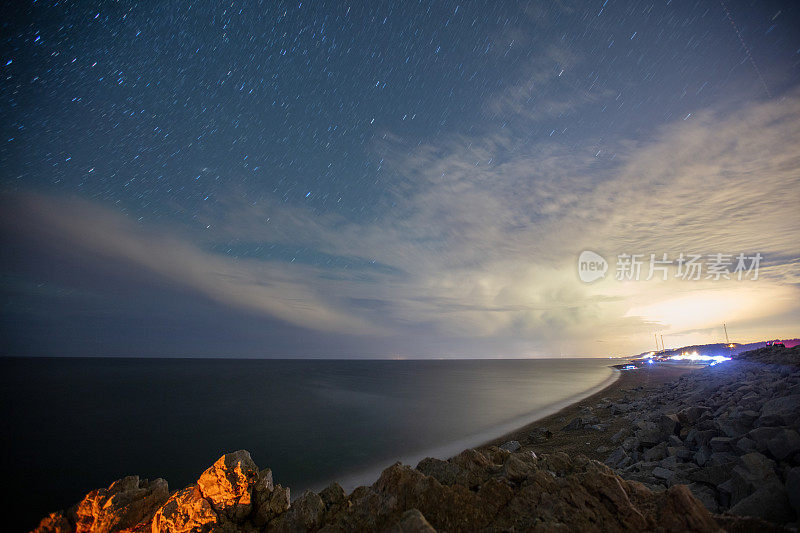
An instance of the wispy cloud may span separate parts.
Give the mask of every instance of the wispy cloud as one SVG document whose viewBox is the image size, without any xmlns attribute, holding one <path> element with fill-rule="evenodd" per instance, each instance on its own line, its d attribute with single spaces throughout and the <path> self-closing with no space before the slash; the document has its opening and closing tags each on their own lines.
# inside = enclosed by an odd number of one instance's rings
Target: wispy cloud
<svg viewBox="0 0 800 533">
<path fill-rule="evenodd" d="M 402 179 L 387 192 L 382 217 L 366 223 L 332 213 L 321 213 L 267 198 L 256 202 L 233 193 L 222 199 L 208 216 L 215 225 L 201 234 L 149 230 L 106 208 L 83 201 L 28 195 L 15 198 L 18 215 L 91 253 L 115 256 L 225 304 L 262 313 L 305 327 L 355 335 L 392 336 L 423 332 L 432 338 L 494 340 L 505 355 L 600 355 L 612 345 L 619 351 L 641 349 L 658 329 L 679 338 L 709 340 L 719 319 L 736 323 L 742 335 L 753 334 L 771 317 L 776 327 L 786 327 L 800 316 L 798 278 L 800 220 L 796 209 L 800 172 L 800 97 L 796 93 L 777 101 L 707 110 L 663 127 L 647 139 L 605 139 L 616 158 L 598 157 L 593 146 L 564 146 L 552 141 L 520 143 L 510 129 L 450 138 L 417 147 L 396 139 L 377 148 Z M 612 257 L 620 253 L 762 253 L 767 259 L 758 282 L 619 282 L 609 279 L 591 286 L 579 283 L 575 270 L 577 254 L 588 248 Z M 364 263 L 386 265 L 386 269 L 332 271 L 323 264 L 301 264 L 213 253 L 208 244 L 233 241 L 299 245 L 328 256 L 357 258 Z M 518 106 L 519 120 L 539 121 L 539 110 Z M 680 309 L 700 307 L 702 313 L 680 313 Z"/>
</svg>

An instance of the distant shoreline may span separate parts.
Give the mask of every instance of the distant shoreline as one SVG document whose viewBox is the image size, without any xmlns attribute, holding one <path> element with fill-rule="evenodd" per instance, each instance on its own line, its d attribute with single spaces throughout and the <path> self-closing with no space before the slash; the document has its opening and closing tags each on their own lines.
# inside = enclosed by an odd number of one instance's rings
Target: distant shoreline
<svg viewBox="0 0 800 533">
<path fill-rule="evenodd" d="M 503 440 L 503 436 L 512 435 L 529 426 L 534 425 L 539 421 L 558 415 L 590 397 L 600 394 L 616 385 L 623 373 L 612 366 L 608 366 L 613 370 L 610 376 L 600 384 L 568 398 L 488 429 L 480 433 L 471 435 L 434 448 L 430 448 L 417 453 L 399 457 L 396 460 L 404 464 L 415 465 L 424 458 L 431 457 L 442 459 L 447 459 L 456 455 L 466 449 L 482 447 Z M 347 491 L 350 491 L 361 485 L 367 485 L 373 482 L 387 466 L 385 461 L 349 475 L 341 476 L 335 480 Z M 311 487 L 311 490 L 321 490 L 326 485 L 324 483 Z"/>
<path fill-rule="evenodd" d="M 602 461 L 606 457 L 601 453 L 597 453 L 596 448 L 606 443 L 612 434 L 610 430 L 604 431 L 581 431 L 569 434 L 571 443 L 558 438 L 562 428 L 573 418 L 581 414 L 582 409 L 593 406 L 605 398 L 614 398 L 622 396 L 630 389 L 637 387 L 654 387 L 674 380 L 682 375 L 703 368 L 696 365 L 654 365 L 630 371 L 615 370 L 616 379 L 603 388 L 576 400 L 556 411 L 490 440 L 487 441 L 479 447 L 498 446 L 510 441 L 526 442 L 535 428 L 546 428 L 554 434 L 555 438 L 535 444 L 536 452 L 547 453 L 562 451 L 581 453 L 590 458 Z"/>
</svg>

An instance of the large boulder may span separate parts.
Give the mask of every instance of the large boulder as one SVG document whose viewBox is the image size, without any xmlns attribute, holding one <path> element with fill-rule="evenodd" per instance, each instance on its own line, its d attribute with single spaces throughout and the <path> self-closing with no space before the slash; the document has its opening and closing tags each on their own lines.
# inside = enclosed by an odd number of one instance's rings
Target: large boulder
<svg viewBox="0 0 800 533">
<path fill-rule="evenodd" d="M 215 512 L 224 514 L 234 520 L 246 517 L 252 510 L 252 490 L 259 476 L 259 470 L 251 458 L 249 452 L 240 450 L 221 457 L 201 475 L 196 483 L 202 495 L 211 505 Z"/>
</svg>

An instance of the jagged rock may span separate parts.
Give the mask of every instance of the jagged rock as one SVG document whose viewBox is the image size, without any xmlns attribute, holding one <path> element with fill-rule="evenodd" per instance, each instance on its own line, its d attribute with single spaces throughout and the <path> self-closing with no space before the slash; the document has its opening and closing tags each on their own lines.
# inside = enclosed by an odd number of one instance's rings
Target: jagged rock
<svg viewBox="0 0 800 533">
<path fill-rule="evenodd" d="M 732 444 L 733 440 L 729 437 L 712 437 L 709 442 L 709 446 L 713 452 L 726 452 L 732 450 Z"/>
<path fill-rule="evenodd" d="M 308 491 L 289 507 L 288 490 L 272 484 L 270 471 L 259 472 L 246 454 L 239 453 L 224 456 L 201 476 L 204 484 L 195 484 L 173 494 L 157 510 L 149 523 L 152 533 L 220 532 L 225 533 L 266 531 L 432 531 L 519 530 L 565 528 L 569 530 L 611 530 L 716 531 L 716 524 L 707 510 L 685 487 L 675 486 L 662 493 L 655 493 L 638 483 L 621 479 L 601 463 L 560 453 L 538 457 L 531 453 L 509 453 L 498 448 L 467 450 L 446 462 L 455 465 L 476 483 L 472 489 L 460 483 L 443 483 L 422 471 L 398 463 L 386 469 L 372 486 L 357 488 L 348 498 L 337 484 L 330 486 L 319 495 Z M 60 527 L 58 517 L 49 517 L 42 523 Z M 422 461 L 421 466 L 430 468 L 434 461 Z M 250 514 L 244 515 L 244 505 L 251 506 Z M 446 471 L 439 465 L 432 470 Z M 249 504 L 242 501 L 249 494 Z"/>
<path fill-rule="evenodd" d="M 800 415 L 800 393 L 793 395 L 780 397 L 769 400 L 764 403 L 761 410 L 761 418 L 768 416 L 774 416 L 778 417 L 783 421 L 783 425 L 791 424 L 792 422 L 797 420 Z"/>
<path fill-rule="evenodd" d="M 209 531 L 220 519 L 209 502 L 203 496 L 197 485 L 191 485 L 169 497 L 166 503 L 157 510 L 152 520 L 152 533 L 187 533 L 197 531 Z"/>
<path fill-rule="evenodd" d="M 656 478 L 666 480 L 668 481 L 673 479 L 675 476 L 675 472 L 671 470 L 658 466 L 653 469 L 652 474 Z"/>
<path fill-rule="evenodd" d="M 770 522 L 779 523 L 787 523 L 795 519 L 795 513 L 790 504 L 788 497 L 784 488 L 780 483 L 770 483 L 760 488 L 734 505 L 728 512 L 733 515 L 753 516 L 765 519 Z"/>
<path fill-rule="evenodd" d="M 781 428 L 775 427 L 759 427 L 752 430 L 748 433 L 748 437 L 756 443 L 756 450 L 762 453 L 767 452 L 769 441 L 781 432 Z"/>
<path fill-rule="evenodd" d="M 698 421 L 703 414 L 709 410 L 705 407 L 699 406 L 692 406 L 682 410 L 677 413 L 677 418 L 682 424 L 689 425 L 693 424 Z"/>
<path fill-rule="evenodd" d="M 703 466 L 710 460 L 711 454 L 711 450 L 706 445 L 702 445 L 694 455 L 695 461 L 698 465 Z"/>
<path fill-rule="evenodd" d="M 677 414 L 661 414 L 655 421 L 656 424 L 661 431 L 665 435 L 665 439 L 671 435 L 677 435 L 680 429 L 680 423 Z"/>
<path fill-rule="evenodd" d="M 520 443 L 517 441 L 513 440 L 505 443 L 500 446 L 499 448 L 506 451 L 510 452 L 514 452 L 520 449 L 521 447 Z"/>
<path fill-rule="evenodd" d="M 46 517 L 41 520 L 39 526 L 33 530 L 33 533 L 66 533 L 74 531 L 74 526 L 67 518 L 66 513 L 61 511 L 51 513 Z"/>
<path fill-rule="evenodd" d="M 256 499 L 256 505 L 254 521 L 257 525 L 262 525 L 268 523 L 274 518 L 285 512 L 290 506 L 290 489 L 282 487 L 281 485 L 275 485 L 272 491 L 268 492 L 261 492 Z"/>
<path fill-rule="evenodd" d="M 43 520 L 35 531 L 40 533 L 60 531 L 91 532 L 104 533 L 133 527 L 152 516 L 156 509 L 166 501 L 169 495 L 167 482 L 160 478 L 152 481 L 140 480 L 138 476 L 129 476 L 113 482 L 108 488 L 95 490 L 90 493 L 67 513 L 54 513 Z"/>
<path fill-rule="evenodd" d="M 615 444 L 619 443 L 621 441 L 627 436 L 629 432 L 627 428 L 623 428 L 611 437 L 610 441 Z"/>
<path fill-rule="evenodd" d="M 291 504 L 290 508 L 277 519 L 270 523 L 270 530 L 278 532 L 308 531 L 318 528 L 321 524 L 322 518 L 325 511 L 325 504 L 319 495 L 310 491 L 306 491 L 296 501 Z"/>
<path fill-rule="evenodd" d="M 605 464 L 612 467 L 619 467 L 624 466 L 623 463 L 630 463 L 630 458 L 626 452 L 622 447 L 619 447 L 606 458 Z"/>
<path fill-rule="evenodd" d="M 645 461 L 658 461 L 662 459 L 666 456 L 666 449 L 667 447 L 665 442 L 662 442 L 657 445 L 644 451 L 643 453 L 643 457 Z"/>
<path fill-rule="evenodd" d="M 743 453 L 748 453 L 756 450 L 756 443 L 751 439 L 747 437 L 741 437 L 736 443 L 736 450 Z"/>
<path fill-rule="evenodd" d="M 340 504 L 346 500 L 347 496 L 343 488 L 339 484 L 334 482 L 320 492 L 319 495 L 327 507 Z"/>
<path fill-rule="evenodd" d="M 437 479 L 440 483 L 447 484 L 455 484 L 459 483 L 470 487 L 469 478 L 467 471 L 458 465 L 448 461 L 434 458 L 425 458 L 417 465 L 417 469 L 427 475 Z"/>
<path fill-rule="evenodd" d="M 732 467 L 732 465 L 714 465 L 701 468 L 689 474 L 688 478 L 692 481 L 700 482 L 715 486 L 718 486 L 730 478 Z"/>
<path fill-rule="evenodd" d="M 800 436 L 797 431 L 789 429 L 783 429 L 780 433 L 768 441 L 767 448 L 773 457 L 779 460 L 783 460 L 799 452 L 800 452 Z"/>
<path fill-rule="evenodd" d="M 386 530 L 386 533 L 436 533 L 436 531 L 425 518 L 419 510 L 415 509 L 410 509 L 401 516 L 398 522 Z"/>
<path fill-rule="evenodd" d="M 260 474 L 248 451 L 240 450 L 235 452 L 224 455 L 200 476 L 197 483 L 198 487 L 204 498 L 208 500 L 215 512 L 224 514 L 231 519 L 237 520 L 249 515 L 252 510 L 251 498 L 253 486 Z"/>
<path fill-rule="evenodd" d="M 703 504 L 709 511 L 714 512 L 719 511 L 716 499 L 715 491 L 703 483 L 692 483 L 688 485 L 689 489 L 696 498 L 703 503 Z"/>
</svg>

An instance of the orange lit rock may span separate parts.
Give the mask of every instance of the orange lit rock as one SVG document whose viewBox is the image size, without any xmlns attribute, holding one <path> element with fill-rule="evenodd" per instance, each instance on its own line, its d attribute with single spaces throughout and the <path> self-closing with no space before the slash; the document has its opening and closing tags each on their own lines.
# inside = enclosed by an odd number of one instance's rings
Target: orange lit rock
<svg viewBox="0 0 800 533">
<path fill-rule="evenodd" d="M 204 499 L 197 485 L 192 485 L 172 495 L 164 505 L 158 509 L 152 520 L 152 533 L 186 533 L 200 531 L 210 531 L 211 527 L 217 523 L 219 519 L 208 500 Z"/>
<path fill-rule="evenodd" d="M 107 488 L 94 490 L 67 512 L 53 513 L 43 520 L 34 532 L 41 533 L 49 532 L 58 533 L 74 532 L 79 533 L 105 533 L 135 528 L 140 522 L 148 519 L 168 499 L 168 486 L 166 481 L 160 478 L 153 481 L 141 480 L 136 476 L 128 476 L 113 483 Z"/>
<path fill-rule="evenodd" d="M 197 485 L 203 496 L 217 513 L 221 513 L 233 520 L 241 520 L 252 512 L 252 494 L 259 477 L 259 470 L 251 458 L 249 452 L 242 450 L 224 455 L 202 474 L 198 480 Z M 272 484 L 270 472 L 268 485 Z"/>
</svg>

